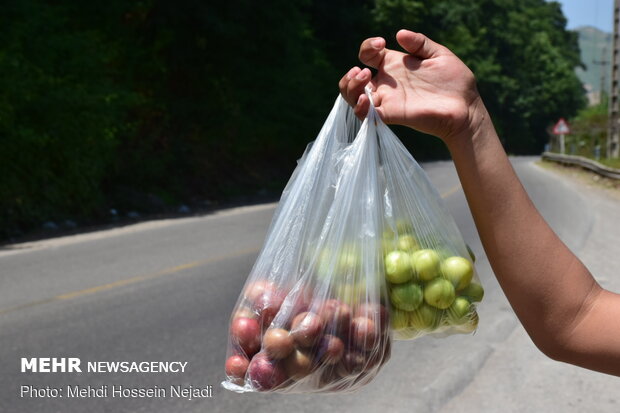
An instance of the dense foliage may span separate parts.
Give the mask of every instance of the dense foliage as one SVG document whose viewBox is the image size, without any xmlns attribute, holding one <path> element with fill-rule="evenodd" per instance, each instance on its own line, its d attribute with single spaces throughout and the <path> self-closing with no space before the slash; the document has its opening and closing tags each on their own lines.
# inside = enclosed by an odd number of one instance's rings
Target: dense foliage
<svg viewBox="0 0 620 413">
<path fill-rule="evenodd" d="M 572 120 L 570 125 L 571 133 L 565 136 L 565 153 L 573 155 L 578 155 L 593 158 L 604 159 L 606 155 L 608 119 L 608 105 L 606 100 L 603 104 L 588 107 L 581 110 Z M 555 137 L 552 140 L 551 150 L 558 152 L 560 151 L 559 137 Z"/>
<path fill-rule="evenodd" d="M 571 117 L 583 104 L 583 92 L 573 70 L 580 63 L 576 34 L 566 30 L 559 4 L 542 0 L 364 0 L 249 1 L 207 2 L 201 0 L 84 2 L 75 0 L 5 0 L 0 29 L 0 236 L 11 236 L 41 225 L 46 220 L 99 220 L 111 209 L 159 212 L 181 202 L 192 203 L 207 199 L 224 199 L 265 190 L 279 192 L 307 142 L 313 139 L 336 95 L 338 78 L 356 62 L 357 48 L 363 38 L 379 34 L 391 39 L 401 26 L 420 31 L 452 48 L 476 72 L 480 89 L 510 153 L 538 153 L 547 139 L 546 127 L 560 116 Z M 417 159 L 429 159 L 448 156 L 441 142 L 401 130 Z"/>
</svg>

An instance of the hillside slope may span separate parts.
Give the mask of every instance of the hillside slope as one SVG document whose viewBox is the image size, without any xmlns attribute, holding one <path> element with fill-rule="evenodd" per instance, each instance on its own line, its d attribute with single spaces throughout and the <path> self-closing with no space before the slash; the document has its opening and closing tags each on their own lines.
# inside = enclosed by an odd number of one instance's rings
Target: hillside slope
<svg viewBox="0 0 620 413">
<path fill-rule="evenodd" d="M 593 92 L 599 92 L 601 88 L 601 73 L 603 66 L 596 63 L 602 61 L 605 55 L 605 61 L 609 62 L 611 58 L 612 38 L 612 34 L 604 32 L 596 28 L 589 26 L 585 26 L 575 29 L 579 34 L 579 44 L 581 51 L 582 62 L 586 65 L 585 70 L 581 68 L 576 69 L 577 74 L 581 81 L 586 85 L 586 89 Z M 610 83 L 610 64 L 608 63 L 604 66 L 605 72 L 605 91 L 609 93 Z"/>
</svg>

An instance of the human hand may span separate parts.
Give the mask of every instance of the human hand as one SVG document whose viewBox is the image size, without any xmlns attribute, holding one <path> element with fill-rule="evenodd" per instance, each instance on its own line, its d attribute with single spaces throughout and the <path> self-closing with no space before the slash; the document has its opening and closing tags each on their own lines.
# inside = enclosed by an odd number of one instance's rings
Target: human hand
<svg viewBox="0 0 620 413">
<path fill-rule="evenodd" d="M 361 62 L 379 71 L 373 79 L 369 69 L 352 68 L 339 82 L 340 91 L 347 102 L 353 107 L 357 117 L 365 118 L 370 105 L 369 97 L 364 93 L 364 87 L 370 83 L 374 105 L 377 112 L 384 122 L 392 124 L 401 124 L 438 137 L 447 142 L 463 132 L 467 132 L 476 126 L 484 107 L 476 88 L 474 75 L 465 64 L 448 49 L 432 41 L 422 34 L 400 29 L 396 36 L 397 42 L 409 53 L 386 49 L 384 39 L 379 37 L 366 39 L 361 45 L 359 56 Z"/>
</svg>

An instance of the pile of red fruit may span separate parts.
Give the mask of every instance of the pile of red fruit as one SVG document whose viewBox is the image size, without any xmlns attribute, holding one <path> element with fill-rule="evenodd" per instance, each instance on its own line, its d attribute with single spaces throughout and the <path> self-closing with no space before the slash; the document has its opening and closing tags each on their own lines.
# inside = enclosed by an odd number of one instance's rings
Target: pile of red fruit
<svg viewBox="0 0 620 413">
<path fill-rule="evenodd" d="M 241 386 L 247 390 L 267 391 L 285 389 L 284 391 L 335 391 L 352 390 L 372 379 L 382 364 L 386 362 L 390 355 L 389 324 L 387 310 L 382 304 L 365 302 L 357 304 L 347 303 L 334 298 L 313 297 L 307 290 L 297 288 L 290 292 L 269 281 L 259 280 L 249 284 L 244 291 L 242 299 L 233 315 L 230 328 L 230 347 L 226 367 L 228 382 Z"/>
</svg>

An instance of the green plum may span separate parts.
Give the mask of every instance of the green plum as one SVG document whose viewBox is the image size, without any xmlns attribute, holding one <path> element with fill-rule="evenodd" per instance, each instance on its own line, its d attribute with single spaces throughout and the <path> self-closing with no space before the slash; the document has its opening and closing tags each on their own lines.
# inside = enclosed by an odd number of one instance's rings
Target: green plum
<svg viewBox="0 0 620 413">
<path fill-rule="evenodd" d="M 383 254 L 386 256 L 391 252 L 397 249 L 397 243 L 395 239 L 390 240 L 386 240 L 384 239 L 381 244 Z"/>
<path fill-rule="evenodd" d="M 433 307 L 424 303 L 411 313 L 410 320 L 410 326 L 416 329 L 421 330 L 434 330 L 439 324 L 441 320 L 442 316 L 442 312 Z"/>
<path fill-rule="evenodd" d="M 396 221 L 396 228 L 398 233 L 400 234 L 404 234 L 408 233 L 410 234 L 414 233 L 414 229 L 412 223 L 408 220 L 402 219 L 400 219 Z"/>
<path fill-rule="evenodd" d="M 413 263 L 419 254 L 427 250 L 417 250 L 410 254 L 410 262 L 412 263 L 412 267 L 413 267 Z"/>
<path fill-rule="evenodd" d="M 423 295 L 422 288 L 418 285 L 414 283 L 406 283 L 392 286 L 390 293 L 390 300 L 396 308 L 407 311 L 413 311 L 423 302 Z"/>
<path fill-rule="evenodd" d="M 393 241 L 396 237 L 396 233 L 391 229 L 389 229 L 389 228 L 385 230 L 382 235 L 383 240 Z"/>
<path fill-rule="evenodd" d="M 419 245 L 416 239 L 411 235 L 406 234 L 408 235 L 403 235 L 398 238 L 398 249 L 402 251 L 411 252 L 418 249 Z"/>
<path fill-rule="evenodd" d="M 356 289 L 356 286 L 350 283 L 341 283 L 336 285 L 334 293 L 337 298 L 344 303 L 350 305 L 356 305 L 359 299 Z"/>
<path fill-rule="evenodd" d="M 424 299 L 427 304 L 440 309 L 447 309 L 455 301 L 455 289 L 451 282 L 442 278 L 438 278 L 427 283 L 424 289 Z"/>
<path fill-rule="evenodd" d="M 459 292 L 460 295 L 468 298 L 472 302 L 478 302 L 482 301 L 484 295 L 484 291 L 483 287 L 479 284 L 472 281 L 469 285 Z"/>
<path fill-rule="evenodd" d="M 438 276 L 439 271 L 440 257 L 436 251 L 429 249 L 425 249 L 413 253 L 410 258 L 412 267 L 418 278 L 424 281 L 429 281 Z"/>
<path fill-rule="evenodd" d="M 335 297 L 347 304 L 351 306 L 355 306 L 362 302 L 366 299 L 367 293 L 367 287 L 366 283 L 359 281 L 350 281 L 348 282 L 344 282 L 334 285 L 334 289 L 333 289 Z"/>
<path fill-rule="evenodd" d="M 342 274 L 354 274 L 358 271 L 361 266 L 361 262 L 359 254 L 349 248 L 340 254 L 338 261 L 336 265 L 336 272 Z"/>
<path fill-rule="evenodd" d="M 451 324 L 462 324 L 468 321 L 469 319 L 468 315 L 471 314 L 472 307 L 470 302 L 465 298 L 461 297 L 457 297 L 452 304 L 447 310 L 448 318 Z"/>
<path fill-rule="evenodd" d="M 321 251 L 318 257 L 318 261 L 316 264 L 316 272 L 320 278 L 324 279 L 330 276 L 332 272 L 330 266 L 331 268 L 331 254 L 329 250 L 325 249 Z"/>
<path fill-rule="evenodd" d="M 400 330 L 409 327 L 410 314 L 406 311 L 404 311 L 397 309 L 393 309 L 390 315 L 391 325 L 392 330 Z"/>
<path fill-rule="evenodd" d="M 363 281 L 358 279 L 356 283 L 354 283 L 355 288 L 355 292 L 358 298 L 363 301 L 367 299 L 366 298 L 368 294 L 368 289 L 369 285 L 365 282 L 361 282 Z"/>
<path fill-rule="evenodd" d="M 470 261 L 460 256 L 453 256 L 448 258 L 441 263 L 441 271 L 444 277 L 452 283 L 457 291 L 464 289 L 469 285 L 473 277 L 474 269 Z"/>
<path fill-rule="evenodd" d="M 385 273 L 388 281 L 395 284 L 404 283 L 412 279 L 413 275 L 408 254 L 398 249 L 387 254 L 385 258 Z"/>
</svg>

